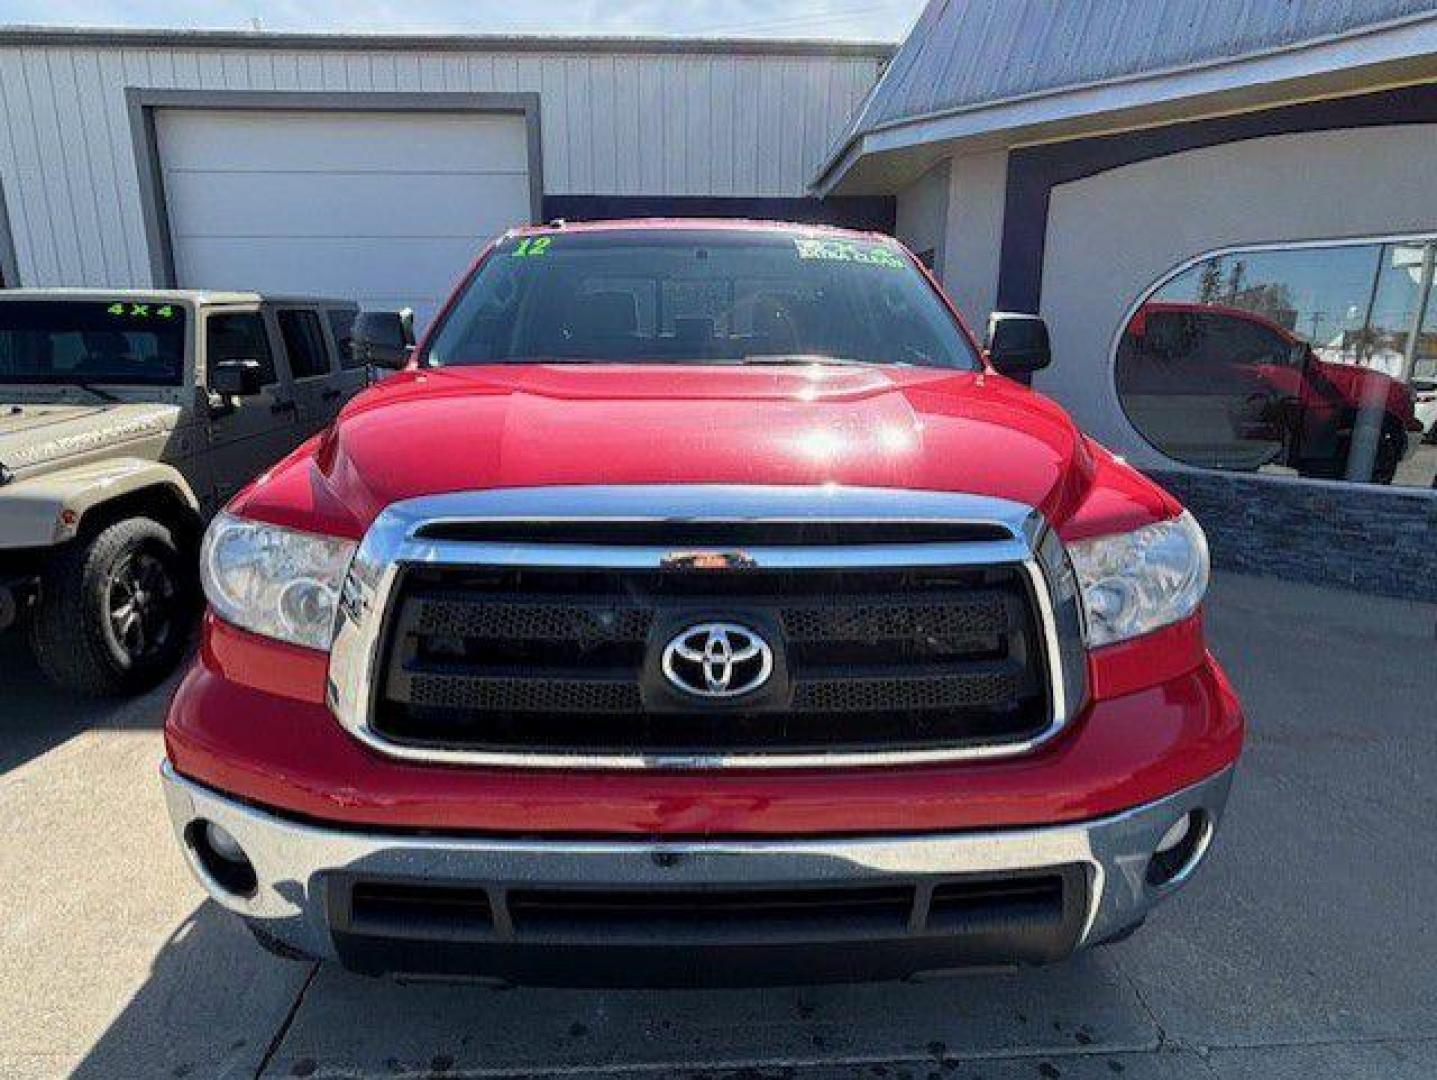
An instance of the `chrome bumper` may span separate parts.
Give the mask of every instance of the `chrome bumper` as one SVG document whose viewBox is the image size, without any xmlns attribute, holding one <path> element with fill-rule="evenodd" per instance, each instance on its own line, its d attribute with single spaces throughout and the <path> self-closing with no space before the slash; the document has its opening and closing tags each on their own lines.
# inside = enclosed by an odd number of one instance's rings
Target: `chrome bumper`
<svg viewBox="0 0 1437 1080">
<path fill-rule="evenodd" d="M 930 835 L 821 839 L 587 841 L 426 836 L 357 831 L 298 823 L 244 804 L 180 777 L 166 761 L 162 771 L 168 809 L 192 870 L 217 903 L 246 918 L 286 945 L 320 958 L 337 959 L 325 883 L 332 875 L 361 875 L 434 884 L 628 888 L 759 887 L 772 882 L 787 886 L 876 885 L 939 875 L 1003 873 L 1080 866 L 1088 870 L 1087 910 L 1075 945 L 1095 944 L 1138 923 L 1151 907 L 1183 884 L 1202 860 L 1228 797 L 1231 768 L 1163 799 L 1110 817 L 1069 825 Z M 238 840 L 254 865 L 259 886 L 247 897 L 228 892 L 203 869 L 191 840 L 195 822 L 214 821 Z M 1162 835 L 1186 813 L 1201 809 L 1207 825 L 1190 864 L 1170 883 L 1155 888 L 1147 882 L 1148 863 Z"/>
</svg>

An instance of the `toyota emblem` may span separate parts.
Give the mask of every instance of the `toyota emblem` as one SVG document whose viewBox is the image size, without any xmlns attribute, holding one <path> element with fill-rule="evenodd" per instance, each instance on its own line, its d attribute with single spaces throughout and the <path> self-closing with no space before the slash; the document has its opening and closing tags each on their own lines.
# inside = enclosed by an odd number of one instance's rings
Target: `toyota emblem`
<svg viewBox="0 0 1437 1080">
<path fill-rule="evenodd" d="M 759 633 L 749 627 L 732 623 L 705 623 L 687 627 L 670 640 L 662 653 L 662 670 L 671 685 L 690 695 L 714 699 L 736 697 L 757 690 L 767 682 L 773 672 L 774 660 L 772 649 Z"/>
</svg>

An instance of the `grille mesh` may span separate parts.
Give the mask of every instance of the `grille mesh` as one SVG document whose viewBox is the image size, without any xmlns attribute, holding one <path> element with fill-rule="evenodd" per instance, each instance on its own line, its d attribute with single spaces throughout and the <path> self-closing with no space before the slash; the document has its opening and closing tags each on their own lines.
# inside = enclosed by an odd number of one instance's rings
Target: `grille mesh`
<svg viewBox="0 0 1437 1080">
<path fill-rule="evenodd" d="M 794 705 L 797 710 L 831 712 L 877 712 L 887 710 L 932 710 L 1003 706 L 1019 697 L 1020 677 L 1011 673 L 975 673 L 943 676 L 910 677 L 846 678 L 798 683 L 794 697 Z"/>
<path fill-rule="evenodd" d="M 630 682 L 540 678 L 482 677 L 425 674 L 416 676 L 411 682 L 410 703 L 419 707 L 504 712 L 517 711 L 572 713 L 620 713 L 637 711 L 641 705 L 637 684 Z"/>
<path fill-rule="evenodd" d="M 556 570 L 411 567 L 402 570 L 386 630 L 373 727 L 378 733 L 405 743 L 537 754 L 762 754 L 945 747 L 1022 741 L 1048 724 L 1045 663 L 1026 578 L 1018 567 L 824 571 L 588 571 L 579 566 Z M 710 701 L 684 694 L 665 682 L 659 659 L 666 644 L 687 626 L 714 620 L 757 628 L 775 649 L 774 676 L 765 687 L 739 698 Z"/>
<path fill-rule="evenodd" d="M 643 642 L 652 622 L 652 612 L 631 607 L 582 606 L 578 604 L 530 603 L 512 603 L 487 600 L 430 597 L 422 600 L 415 629 L 417 633 L 440 637 L 535 641 Z"/>
<path fill-rule="evenodd" d="M 1000 595 L 940 603 L 863 604 L 856 606 L 814 606 L 783 609 L 781 619 L 786 637 L 791 641 L 864 641 L 882 639 L 957 639 L 1002 634 L 1008 627 L 1007 607 Z"/>
</svg>

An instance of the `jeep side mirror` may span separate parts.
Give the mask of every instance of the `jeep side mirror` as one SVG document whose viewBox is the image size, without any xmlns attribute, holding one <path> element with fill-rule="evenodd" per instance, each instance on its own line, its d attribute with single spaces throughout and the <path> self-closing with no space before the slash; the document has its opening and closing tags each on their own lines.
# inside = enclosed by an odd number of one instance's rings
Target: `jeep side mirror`
<svg viewBox="0 0 1437 1080">
<path fill-rule="evenodd" d="M 209 371 L 209 390 L 226 398 L 253 396 L 261 392 L 263 374 L 260 362 L 253 359 L 230 359 L 216 362 Z"/>
<path fill-rule="evenodd" d="M 988 358 L 993 367 L 1001 373 L 1010 376 L 1027 374 L 1048 367 L 1052 360 L 1049 333 L 1043 318 L 1033 315 L 1005 312 L 993 312 L 989 319 L 987 339 Z"/>
<path fill-rule="evenodd" d="M 412 324 L 401 312 L 379 311 L 367 311 L 357 314 L 351 331 L 350 350 L 352 358 L 360 364 L 369 364 L 394 369 L 401 369 L 407 365 L 414 346 Z"/>
</svg>

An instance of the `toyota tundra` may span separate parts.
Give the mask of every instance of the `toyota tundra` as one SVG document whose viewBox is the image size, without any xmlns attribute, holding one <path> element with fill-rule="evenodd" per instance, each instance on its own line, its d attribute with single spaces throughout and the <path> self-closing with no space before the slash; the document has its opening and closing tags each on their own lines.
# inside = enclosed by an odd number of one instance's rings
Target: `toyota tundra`
<svg viewBox="0 0 1437 1080">
<path fill-rule="evenodd" d="M 403 369 L 349 402 L 335 422 L 239 494 L 206 531 L 200 573 L 208 601 L 201 651 L 169 710 L 163 782 L 178 838 L 200 883 L 274 951 L 371 972 L 560 984 L 816 981 L 906 977 L 978 965 L 1049 962 L 1129 934 L 1205 860 L 1244 738 L 1240 704 L 1205 645 L 1201 611 L 1210 565 L 1202 529 L 1170 495 L 1082 434 L 1059 407 L 1024 385 L 1051 358 L 1047 329 L 1033 316 L 995 314 L 982 348 L 919 262 L 889 237 L 750 221 L 644 221 L 521 228 L 482 253 L 415 348 L 394 316 L 362 314 L 352 333 L 358 357 Z"/>
</svg>

